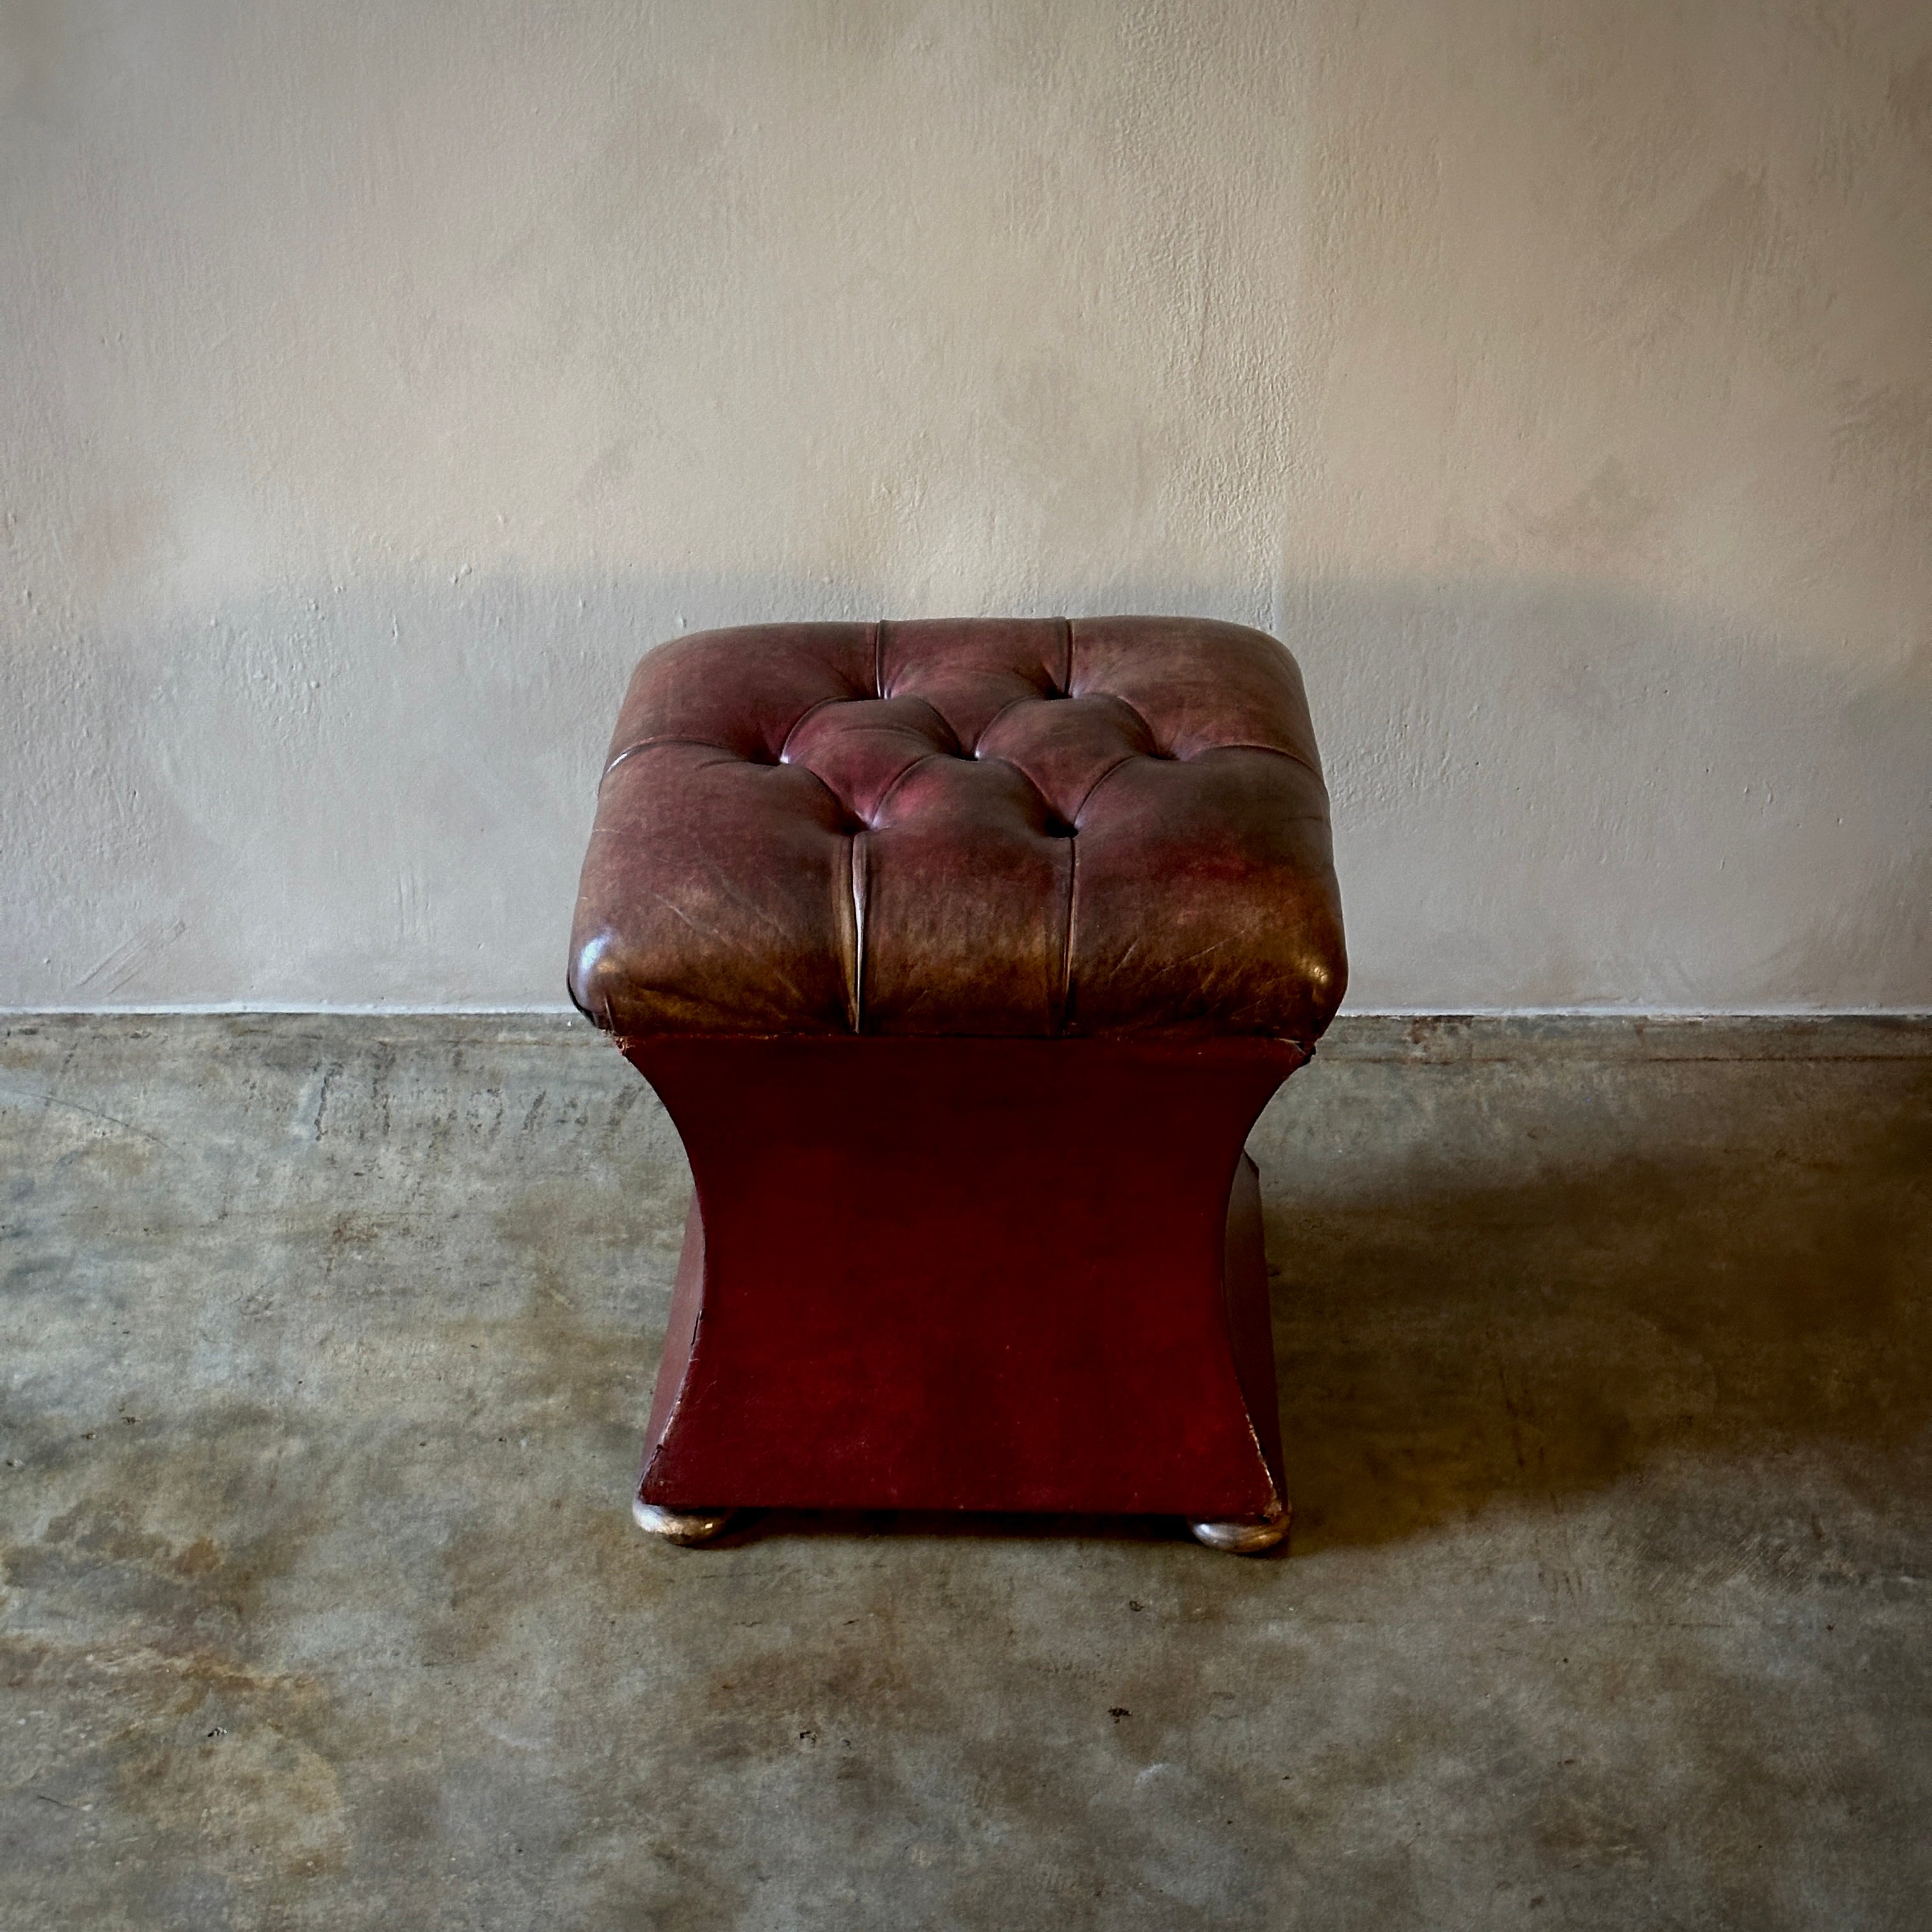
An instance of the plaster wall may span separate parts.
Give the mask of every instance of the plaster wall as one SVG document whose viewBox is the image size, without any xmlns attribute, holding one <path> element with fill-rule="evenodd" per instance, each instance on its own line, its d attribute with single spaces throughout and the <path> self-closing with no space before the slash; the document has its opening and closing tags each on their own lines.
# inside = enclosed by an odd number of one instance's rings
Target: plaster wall
<svg viewBox="0 0 1932 1932">
<path fill-rule="evenodd" d="M 1932 1006 L 1932 8 L 1870 0 L 1687 6 L 1580 0 L 742 4 L 7 0 L 0 44 L 0 1004 L 551 1003 L 603 737 L 635 655 L 678 629 L 775 616 L 1174 608 L 1259 622 L 1301 657 L 1330 768 L 1358 1007 Z"/>
</svg>

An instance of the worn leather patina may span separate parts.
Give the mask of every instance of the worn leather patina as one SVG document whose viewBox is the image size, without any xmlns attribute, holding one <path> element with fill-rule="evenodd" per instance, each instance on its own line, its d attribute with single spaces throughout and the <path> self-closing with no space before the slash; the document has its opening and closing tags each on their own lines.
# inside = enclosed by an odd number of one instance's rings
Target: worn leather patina
<svg viewBox="0 0 1932 1932">
<path fill-rule="evenodd" d="M 632 678 L 608 758 L 574 920 L 568 987 L 584 1013 L 619 1035 L 856 1034 L 898 1036 L 1262 1035 L 1312 1046 L 1341 1000 L 1347 973 L 1324 788 L 1298 668 L 1281 644 L 1256 630 L 1192 618 L 1124 617 L 756 626 L 683 637 L 646 655 Z"/>
</svg>

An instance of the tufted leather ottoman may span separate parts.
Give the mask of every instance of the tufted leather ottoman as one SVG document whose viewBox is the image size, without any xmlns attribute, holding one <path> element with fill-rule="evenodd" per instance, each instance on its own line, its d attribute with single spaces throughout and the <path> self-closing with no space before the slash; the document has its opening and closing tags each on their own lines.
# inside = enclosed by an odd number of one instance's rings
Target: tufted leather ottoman
<svg viewBox="0 0 1932 1932">
<path fill-rule="evenodd" d="M 639 1522 L 683 1541 L 701 1538 L 742 1505 L 1176 1514 L 1221 1547 L 1266 1547 L 1286 1526 L 1258 1188 L 1244 1136 L 1270 1094 L 1310 1054 L 1342 997 L 1346 970 L 1323 782 L 1298 669 L 1282 646 L 1258 632 L 1198 620 L 1118 619 L 773 625 L 687 636 L 647 655 L 632 679 L 608 758 L 575 915 L 571 994 L 657 1089 L 682 1134 L 696 1184 L 637 1496 Z"/>
</svg>

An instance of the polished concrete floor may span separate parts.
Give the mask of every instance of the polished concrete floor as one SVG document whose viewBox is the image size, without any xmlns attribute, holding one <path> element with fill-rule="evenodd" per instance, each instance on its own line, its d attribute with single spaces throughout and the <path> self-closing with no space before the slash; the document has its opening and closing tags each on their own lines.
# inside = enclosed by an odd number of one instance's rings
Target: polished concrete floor
<svg viewBox="0 0 1932 1932">
<path fill-rule="evenodd" d="M 718 1548 L 680 1552 L 634 1532 L 626 1506 L 688 1188 L 676 1138 L 645 1088 L 587 1028 L 550 1019 L 53 1019 L 0 1030 L 0 1925 L 11 1928 L 1925 1928 L 1932 1898 L 1932 1028 L 1892 1023 L 1346 1022 L 1259 1124 L 1298 1534 L 1285 1560 L 1214 1556 L 1167 1522 L 755 1520 Z"/>
</svg>

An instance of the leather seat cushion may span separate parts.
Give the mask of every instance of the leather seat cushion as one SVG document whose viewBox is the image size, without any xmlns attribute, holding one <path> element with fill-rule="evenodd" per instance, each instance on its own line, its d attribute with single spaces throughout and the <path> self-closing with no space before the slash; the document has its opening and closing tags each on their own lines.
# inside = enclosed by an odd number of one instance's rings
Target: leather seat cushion
<svg viewBox="0 0 1932 1932">
<path fill-rule="evenodd" d="M 1268 1035 L 1312 1043 L 1342 996 L 1346 969 L 1324 783 L 1298 667 L 1282 645 L 1258 632 L 1204 620 L 1126 618 L 767 625 L 691 634 L 650 652 L 633 676 L 608 757 L 576 911 L 568 986 L 583 1012 L 622 1036 L 680 1033 L 1036 1036 L 1155 1033 Z"/>
</svg>

